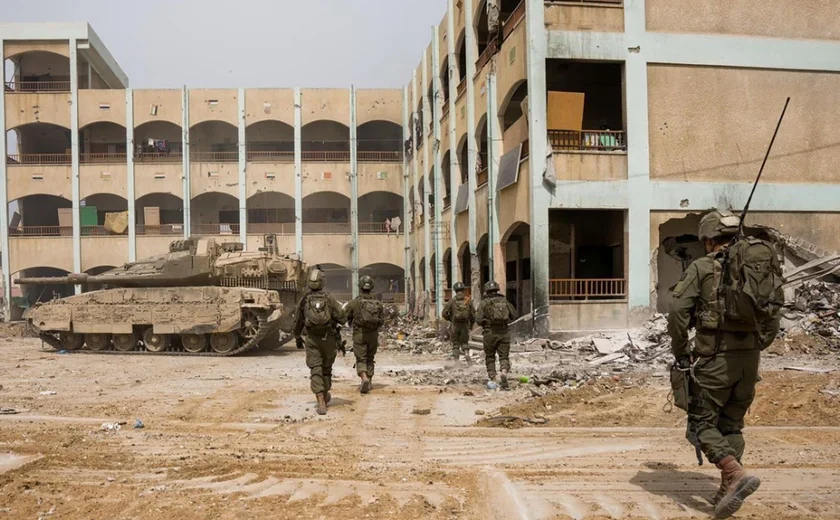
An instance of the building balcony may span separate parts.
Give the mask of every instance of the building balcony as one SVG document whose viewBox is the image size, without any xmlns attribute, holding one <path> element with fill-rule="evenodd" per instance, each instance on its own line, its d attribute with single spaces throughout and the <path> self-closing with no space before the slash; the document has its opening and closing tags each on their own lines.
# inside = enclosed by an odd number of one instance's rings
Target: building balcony
<svg viewBox="0 0 840 520">
<path fill-rule="evenodd" d="M 303 234 L 308 235 L 351 235 L 351 226 L 350 222 L 328 222 L 324 223 L 312 222 L 305 222 L 301 225 L 303 226 Z"/>
<path fill-rule="evenodd" d="M 486 167 L 479 171 L 476 178 L 477 188 L 480 188 L 488 183 L 488 168 Z"/>
<path fill-rule="evenodd" d="M 240 232 L 240 224 L 224 223 L 200 223 L 191 225 L 191 233 L 197 235 L 238 235 Z"/>
<path fill-rule="evenodd" d="M 400 230 L 393 230 L 383 222 L 358 222 L 358 231 L 360 235 L 367 235 L 382 234 L 389 235 L 393 234 L 397 235 L 401 234 L 402 226 Z"/>
<path fill-rule="evenodd" d="M 199 151 L 195 152 L 190 152 L 190 162 L 211 163 L 227 163 L 238 162 L 239 158 L 238 152 L 212 152 Z"/>
<path fill-rule="evenodd" d="M 150 163 L 154 164 L 167 163 L 181 163 L 183 159 L 183 154 L 179 151 L 175 152 L 140 152 L 134 154 L 134 161 L 140 163 Z"/>
<path fill-rule="evenodd" d="M 380 163 L 403 163 L 403 153 L 399 151 L 357 151 L 357 159 L 359 162 Z"/>
<path fill-rule="evenodd" d="M 619 152 L 627 150 L 626 137 L 626 132 L 622 131 L 602 130 L 584 130 L 580 131 L 566 130 L 548 130 L 549 143 L 554 151 L 604 151 Z"/>
<path fill-rule="evenodd" d="M 72 162 L 72 154 L 68 153 L 49 153 L 45 154 L 11 154 L 7 155 L 7 165 L 70 165 Z"/>
<path fill-rule="evenodd" d="M 624 32 L 624 23 L 623 0 L 552 0 L 545 2 L 545 18 L 547 29 L 551 31 L 583 31 Z"/>
<path fill-rule="evenodd" d="M 625 299 L 627 296 L 627 279 L 551 279 L 549 282 L 549 295 L 552 300 L 598 300 Z"/>
<path fill-rule="evenodd" d="M 296 233 L 296 226 L 294 222 L 272 223 L 255 223 L 249 222 L 247 225 L 247 231 L 248 235 L 259 235 L 272 234 L 282 236 L 294 236 Z"/>
<path fill-rule="evenodd" d="M 37 93 L 60 92 L 65 93 L 71 91 L 71 85 L 69 80 L 65 81 L 24 81 L 16 82 L 14 81 L 6 82 L 5 93 Z"/>
<path fill-rule="evenodd" d="M 137 225 L 135 228 L 136 235 L 141 236 L 182 236 L 184 232 L 184 223 L 178 224 L 145 225 Z"/>
<path fill-rule="evenodd" d="M 523 0 L 518 5 L 513 12 L 504 23 L 502 29 L 502 41 L 505 41 L 513 32 L 516 27 L 525 19 L 526 13 L 526 2 Z"/>
<path fill-rule="evenodd" d="M 127 153 L 81 153 L 79 158 L 80 160 L 80 164 L 125 164 L 127 161 Z"/>
<path fill-rule="evenodd" d="M 458 85 L 457 90 L 457 97 L 460 98 L 466 93 L 466 88 L 467 84 L 466 81 L 466 77 L 464 77 L 460 82 Z"/>
<path fill-rule="evenodd" d="M 20 237 L 50 237 L 73 236 L 73 230 L 72 226 L 67 226 L 50 225 L 46 226 L 27 226 L 9 227 L 9 236 Z"/>
<path fill-rule="evenodd" d="M 246 156 L 248 162 L 260 162 L 271 163 L 294 162 L 295 158 L 295 151 L 247 151 Z"/>
</svg>

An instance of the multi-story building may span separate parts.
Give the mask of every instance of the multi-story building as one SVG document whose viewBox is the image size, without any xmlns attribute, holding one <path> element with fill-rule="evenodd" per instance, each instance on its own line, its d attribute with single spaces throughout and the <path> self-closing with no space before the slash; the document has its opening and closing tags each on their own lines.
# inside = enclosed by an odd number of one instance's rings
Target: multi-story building
<svg viewBox="0 0 840 520">
<path fill-rule="evenodd" d="M 534 310 L 536 331 L 623 328 L 636 316 L 667 308 L 668 292 L 689 260 L 700 254 L 696 231 L 700 211 L 713 207 L 737 209 L 744 205 L 786 97 L 793 99 L 752 207 L 751 223 L 769 225 L 832 250 L 840 250 L 840 184 L 834 165 L 840 163 L 840 149 L 832 132 L 840 107 L 840 4 L 818 0 L 778 0 L 771 5 L 745 0 L 711 4 L 680 0 L 451 0 L 406 88 L 378 90 L 333 89 L 135 90 L 87 24 L 0 24 L 5 59 L 15 63 L 0 108 L 7 129 L 0 193 L 3 264 L 7 300 L 21 290 L 8 283 L 15 276 L 98 270 L 164 250 L 173 236 L 197 233 L 237 237 L 253 249 L 267 232 L 279 234 L 283 248 L 329 270 L 331 290 L 351 294 L 359 272 L 376 274 L 388 299 L 413 294 L 433 317 L 458 279 L 474 288 L 493 277 L 523 314 Z M 128 211 L 129 224 L 123 236 L 104 231 L 105 212 Z M 403 223 L 390 233 L 384 221 L 397 216 Z"/>
</svg>

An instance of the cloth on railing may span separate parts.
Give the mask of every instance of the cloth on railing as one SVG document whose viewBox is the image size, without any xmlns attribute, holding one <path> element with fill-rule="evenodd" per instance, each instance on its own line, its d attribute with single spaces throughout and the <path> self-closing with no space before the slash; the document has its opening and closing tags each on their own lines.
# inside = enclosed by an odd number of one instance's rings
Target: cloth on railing
<svg viewBox="0 0 840 520">
<path fill-rule="evenodd" d="M 553 188 L 556 188 L 557 180 L 554 159 L 554 154 L 550 139 L 547 139 L 546 167 L 543 173 L 543 180 Z"/>
</svg>

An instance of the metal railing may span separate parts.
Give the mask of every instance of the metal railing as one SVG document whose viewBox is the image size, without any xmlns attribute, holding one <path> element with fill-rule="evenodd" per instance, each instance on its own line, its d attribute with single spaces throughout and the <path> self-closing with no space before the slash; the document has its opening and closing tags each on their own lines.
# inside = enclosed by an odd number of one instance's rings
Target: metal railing
<svg viewBox="0 0 840 520">
<path fill-rule="evenodd" d="M 476 72 L 473 78 L 477 78 L 480 74 L 485 66 L 496 53 L 498 53 L 499 47 L 497 38 L 493 38 L 481 54 L 476 62 Z"/>
<path fill-rule="evenodd" d="M 403 153 L 400 151 L 357 151 L 357 160 L 361 162 L 388 163 L 392 162 L 399 163 L 403 162 Z"/>
<path fill-rule="evenodd" d="M 73 233 L 73 229 L 72 226 L 29 226 L 9 227 L 9 236 L 30 237 L 38 237 L 61 236 L 72 237 Z"/>
<path fill-rule="evenodd" d="M 302 151 L 302 161 L 319 162 L 349 162 L 350 158 L 350 151 Z"/>
<path fill-rule="evenodd" d="M 127 236 L 127 230 L 122 233 L 115 233 L 105 228 L 105 226 L 97 225 L 95 226 L 81 226 L 80 231 L 80 235 L 84 237 L 90 237 L 123 236 Z"/>
<path fill-rule="evenodd" d="M 137 225 L 135 228 L 137 236 L 179 236 L 184 234 L 184 226 L 183 222 L 178 224 L 145 225 Z"/>
<path fill-rule="evenodd" d="M 209 162 L 213 163 L 234 162 L 238 162 L 238 152 L 221 152 L 191 151 L 190 154 L 190 162 Z"/>
<path fill-rule="evenodd" d="M 215 223 L 211 224 L 191 224 L 191 233 L 199 235 L 238 235 L 240 231 L 240 225 L 237 223 Z"/>
<path fill-rule="evenodd" d="M 81 153 L 79 157 L 81 164 L 125 164 L 127 161 L 127 153 Z"/>
<path fill-rule="evenodd" d="M 247 225 L 247 233 L 250 235 L 274 234 L 283 236 L 290 235 L 295 235 L 296 231 L 296 226 L 294 222 L 272 223 L 255 223 L 249 222 Z"/>
<path fill-rule="evenodd" d="M 627 294 L 627 279 L 553 279 L 549 281 L 549 294 L 552 299 L 580 299 L 584 300 L 597 299 L 614 299 L 625 298 Z"/>
<path fill-rule="evenodd" d="M 246 160 L 250 162 L 293 162 L 295 158 L 295 151 L 246 151 Z"/>
<path fill-rule="evenodd" d="M 386 226 L 384 222 L 359 222 L 358 225 L 359 234 L 386 234 L 388 235 L 393 234 L 397 235 L 401 234 L 403 228 L 401 225 L 399 230 L 395 230 Z"/>
<path fill-rule="evenodd" d="M 488 183 L 488 168 L 484 167 L 486 168 L 484 168 L 478 172 L 476 180 L 477 182 L 477 187 L 479 187 L 483 186 Z"/>
<path fill-rule="evenodd" d="M 321 235 L 349 235 L 351 232 L 351 224 L 348 222 L 331 222 L 326 223 L 304 222 L 302 225 L 304 234 Z"/>
<path fill-rule="evenodd" d="M 507 39 L 512 33 L 521 21 L 524 20 L 526 13 L 525 0 L 522 0 L 503 24 L 502 33 L 503 41 Z"/>
<path fill-rule="evenodd" d="M 134 154 L 135 162 L 146 163 L 178 163 L 182 162 L 183 154 L 179 151 L 175 152 L 139 152 Z"/>
<path fill-rule="evenodd" d="M 25 81 L 19 82 L 11 81 L 6 83 L 6 92 L 15 93 L 50 92 L 70 92 L 71 88 L 70 81 Z"/>
<path fill-rule="evenodd" d="M 553 150 L 596 151 L 624 151 L 627 149 L 626 140 L 626 132 L 622 131 L 602 130 L 584 130 L 580 131 L 568 130 L 548 130 L 548 138 Z"/>
<path fill-rule="evenodd" d="M 7 164 L 12 165 L 70 165 L 72 162 L 72 155 L 68 153 L 63 153 L 55 154 L 51 153 L 49 154 L 11 154 L 7 155 Z"/>
<path fill-rule="evenodd" d="M 450 194 L 446 194 L 443 198 L 443 209 L 449 208 L 451 205 L 451 196 Z"/>
</svg>

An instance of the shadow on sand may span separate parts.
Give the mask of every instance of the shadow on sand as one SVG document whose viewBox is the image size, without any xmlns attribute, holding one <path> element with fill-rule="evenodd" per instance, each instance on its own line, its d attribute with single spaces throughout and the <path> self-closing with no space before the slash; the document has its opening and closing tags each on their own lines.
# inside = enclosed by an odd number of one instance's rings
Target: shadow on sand
<svg viewBox="0 0 840 520">
<path fill-rule="evenodd" d="M 718 489 L 720 482 L 716 476 L 690 471 L 678 470 L 676 465 L 663 463 L 650 463 L 646 464 L 649 471 L 640 470 L 629 482 L 652 494 L 668 498 L 680 506 L 700 512 L 713 515 L 714 509 L 709 500 Z"/>
</svg>

